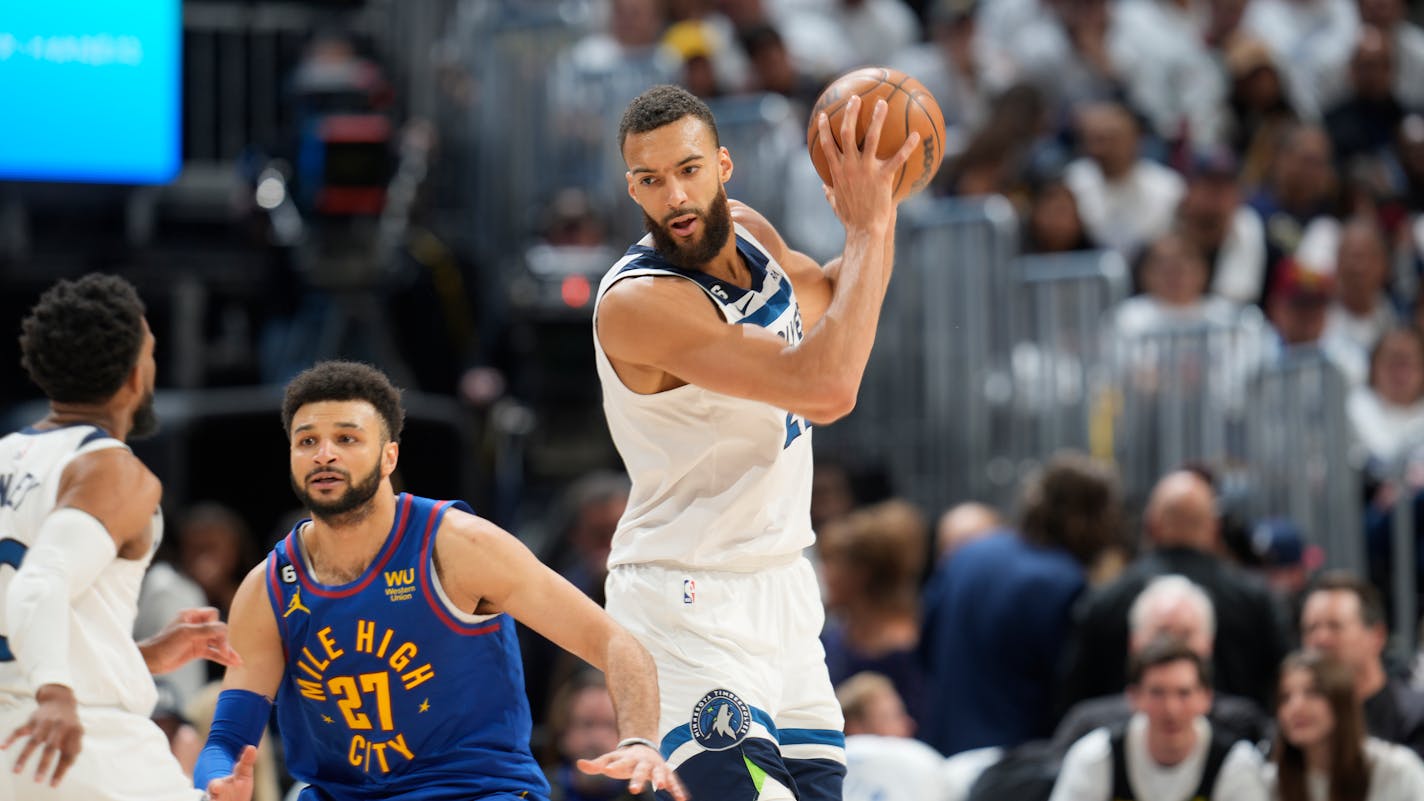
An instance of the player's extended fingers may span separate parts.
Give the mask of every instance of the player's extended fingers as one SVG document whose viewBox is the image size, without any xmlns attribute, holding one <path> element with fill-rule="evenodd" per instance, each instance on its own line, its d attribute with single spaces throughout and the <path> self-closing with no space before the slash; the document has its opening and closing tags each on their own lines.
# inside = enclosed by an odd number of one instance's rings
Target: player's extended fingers
<svg viewBox="0 0 1424 801">
<path fill-rule="evenodd" d="M 247 745 L 243 750 L 238 761 L 234 766 L 233 777 L 242 780 L 250 780 L 253 778 L 256 759 L 257 759 L 258 751 L 256 747 L 252 745 Z"/>
<path fill-rule="evenodd" d="M 840 176 L 840 161 L 842 156 L 831 133 L 829 119 L 826 113 L 822 112 L 818 115 L 819 143 L 826 161 L 827 169 L 831 180 L 827 186 L 827 191 L 836 184 Z"/>
<path fill-rule="evenodd" d="M 33 729 L 34 724 L 31 720 L 17 728 L 7 737 L 3 743 L 0 743 L 0 750 L 8 749 L 12 744 L 20 738 L 30 734 Z"/>
<path fill-rule="evenodd" d="M 913 131 L 906 139 L 900 148 L 886 163 L 888 169 L 895 171 L 899 169 L 913 154 L 920 145 L 921 139 L 919 132 Z"/>
<path fill-rule="evenodd" d="M 79 750 L 76 742 L 75 747 L 63 749 L 60 753 L 59 758 L 50 783 L 52 787 L 58 787 L 60 783 L 71 766 L 75 763 Z"/>
<path fill-rule="evenodd" d="M 860 152 L 857 148 L 856 130 L 862 103 L 861 95 L 853 95 L 847 102 L 841 118 L 841 124 L 842 128 L 840 141 L 842 153 Z"/>
<path fill-rule="evenodd" d="M 225 624 L 213 624 L 218 627 L 210 630 L 206 640 L 206 646 L 202 656 L 210 661 L 227 666 L 242 666 L 241 656 L 232 648 L 228 639 L 228 631 Z"/>
<path fill-rule="evenodd" d="M 882 98 L 875 100 L 870 123 L 867 130 L 862 148 L 862 152 L 874 155 L 878 153 L 878 148 L 885 121 L 888 115 L 888 103 Z"/>
<path fill-rule="evenodd" d="M 17 774 L 21 772 L 28 759 L 33 753 L 36 748 L 43 744 L 43 738 L 33 731 L 33 726 L 31 726 L 31 733 L 29 738 L 25 743 L 16 760 L 14 766 L 14 772 Z"/>
<path fill-rule="evenodd" d="M 639 794 L 652 776 L 652 763 L 650 762 L 639 760 L 633 770 L 629 778 L 629 790 L 634 794 Z"/>
<path fill-rule="evenodd" d="M 664 764 L 653 769 L 653 782 L 655 786 L 662 789 L 671 794 L 676 801 L 687 801 L 689 796 L 673 769 Z"/>
<path fill-rule="evenodd" d="M 576 766 L 581 772 L 592 775 L 601 774 L 608 774 L 611 769 L 612 764 L 621 758 L 616 752 L 602 755 L 594 759 L 576 759 Z"/>
<path fill-rule="evenodd" d="M 63 752 L 57 736 L 50 741 L 46 741 L 37 763 L 34 778 L 35 782 L 44 782 L 51 772 L 51 768 Z"/>
</svg>

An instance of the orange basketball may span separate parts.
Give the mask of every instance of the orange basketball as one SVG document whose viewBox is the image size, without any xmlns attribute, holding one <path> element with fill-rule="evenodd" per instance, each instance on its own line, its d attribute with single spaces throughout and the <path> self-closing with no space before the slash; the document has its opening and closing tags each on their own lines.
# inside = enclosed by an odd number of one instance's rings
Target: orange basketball
<svg viewBox="0 0 1424 801">
<path fill-rule="evenodd" d="M 839 146 L 843 112 L 851 96 L 861 95 L 862 103 L 856 126 L 857 143 L 862 144 L 871 119 L 876 100 L 884 98 L 888 105 L 888 113 L 882 131 L 877 154 L 882 158 L 890 157 L 901 147 L 911 132 L 919 132 L 921 139 L 919 150 L 909 158 L 896 178 L 894 196 L 896 202 L 925 187 L 939 168 L 944 153 L 945 127 L 942 113 L 936 100 L 918 80 L 900 71 L 885 67 L 866 67 L 847 73 L 829 84 L 817 100 L 808 125 L 807 144 L 814 165 L 823 182 L 830 184 L 831 180 L 819 139 L 818 116 L 823 111 L 828 114 L 831 134 Z"/>
</svg>

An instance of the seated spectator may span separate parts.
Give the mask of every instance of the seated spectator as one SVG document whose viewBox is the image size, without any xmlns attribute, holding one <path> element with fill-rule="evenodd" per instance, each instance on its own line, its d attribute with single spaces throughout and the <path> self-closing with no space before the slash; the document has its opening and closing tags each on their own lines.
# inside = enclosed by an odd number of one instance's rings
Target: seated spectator
<svg viewBox="0 0 1424 801">
<path fill-rule="evenodd" d="M 1376 223 L 1370 219 L 1355 217 L 1340 227 L 1333 263 L 1337 287 L 1336 298 L 1328 313 L 1324 339 L 1337 342 L 1340 347 L 1354 347 L 1360 355 L 1370 353 L 1383 333 L 1399 324 L 1398 316 L 1387 291 L 1390 275 L 1390 253 L 1384 234 Z M 1332 265 L 1321 265 L 1329 270 Z"/>
<path fill-rule="evenodd" d="M 1081 109 L 1077 117 L 1082 156 L 1066 166 L 1065 181 L 1075 196 L 1085 227 L 1094 241 L 1132 260 L 1140 249 L 1168 231 L 1185 188 L 1182 177 L 1169 168 L 1141 157 L 1139 151 L 1141 131 L 1137 119 L 1123 106 L 1112 103 L 1094 103 Z"/>
<path fill-rule="evenodd" d="M 1424 335 L 1414 328 L 1395 328 L 1381 337 L 1370 356 L 1368 384 L 1355 388 L 1347 402 L 1347 412 L 1356 437 L 1364 449 L 1368 462 L 1383 476 L 1391 462 L 1410 454 L 1424 443 Z"/>
<path fill-rule="evenodd" d="M 550 801 L 633 801 L 626 782 L 599 775 L 586 774 L 576 768 L 576 760 L 591 759 L 614 749 L 618 742 L 618 723 L 613 702 L 602 673 L 594 670 L 584 670 L 575 674 L 557 690 L 551 703 L 548 722 L 549 744 L 542 763 L 551 788 Z"/>
<path fill-rule="evenodd" d="M 886 675 L 894 682 L 896 692 L 913 711 L 924 712 L 924 675 L 915 651 L 919 637 L 919 589 L 928 549 L 927 525 L 920 511 L 907 501 L 891 500 L 858 510 L 820 530 L 817 545 L 826 593 L 827 623 L 821 637 L 831 682 L 835 685 L 860 672 L 871 671 Z"/>
<path fill-rule="evenodd" d="M 845 720 L 847 766 L 843 790 L 844 801 L 949 801 L 946 772 L 946 760 L 932 748 L 912 738 L 914 726 L 889 679 L 882 675 L 867 672 L 857 674 L 838 685 L 836 691 Z"/>
<path fill-rule="evenodd" d="M 1267 255 L 1266 285 L 1271 285 L 1271 271 L 1283 257 L 1295 255 L 1304 237 L 1308 225 L 1319 218 L 1328 218 L 1337 201 L 1338 177 L 1333 167 L 1331 143 L 1325 131 L 1318 126 L 1301 124 L 1283 130 L 1271 151 L 1271 165 L 1265 181 L 1247 201 L 1261 218 L 1266 233 Z"/>
<path fill-rule="evenodd" d="M 1127 298 L 1110 311 L 1113 336 L 1124 339 L 1146 334 L 1203 324 L 1211 324 L 1226 327 L 1237 325 L 1242 315 L 1242 306 L 1208 291 L 1209 267 L 1199 246 L 1180 232 L 1170 231 L 1153 241 L 1142 258 L 1137 274 L 1143 293 Z"/>
<path fill-rule="evenodd" d="M 1211 724 L 1206 717 L 1213 698 L 1209 664 L 1184 643 L 1169 638 L 1155 641 L 1134 656 L 1129 672 L 1128 697 L 1135 713 L 1125 725 L 1096 729 L 1076 742 L 1068 751 L 1050 801 L 1111 801 L 1115 799 L 1210 799 L 1214 801 L 1265 801 L 1267 794 L 1262 778 L 1261 757 L 1250 742 L 1237 740 Z"/>
<path fill-rule="evenodd" d="M 1394 93 L 1395 52 L 1393 40 L 1376 27 L 1367 25 L 1360 28 L 1349 64 L 1349 89 L 1345 96 L 1326 113 L 1324 123 L 1334 146 L 1334 155 L 1338 165 L 1346 165 L 1358 157 L 1376 158 L 1389 148 L 1395 131 L 1405 115 L 1405 109 Z"/>
<path fill-rule="evenodd" d="M 1373 737 L 1407 746 L 1416 753 L 1424 754 L 1424 694 L 1410 688 L 1406 682 L 1386 672 L 1383 657 L 1388 638 L 1382 600 L 1373 585 L 1345 571 L 1330 571 L 1318 577 L 1307 594 L 1301 613 L 1301 640 L 1303 648 L 1345 665 L 1352 673 L 1355 699 L 1362 703 L 1366 731 Z"/>
<path fill-rule="evenodd" d="M 1179 574 L 1153 578 L 1133 603 L 1129 613 L 1130 647 L 1134 656 L 1142 652 L 1149 644 L 1165 637 L 1175 638 L 1185 644 L 1205 661 L 1211 661 L 1216 631 L 1216 615 L 1211 600 L 1201 588 Z M 1076 703 L 1065 715 L 1052 738 L 1060 754 L 1093 729 L 1125 724 L 1134 711 L 1128 697 L 1120 692 Z M 1250 699 L 1223 693 L 1215 693 L 1206 716 L 1216 726 L 1232 738 L 1257 742 L 1265 740 L 1269 726 L 1267 717 L 1260 707 Z"/>
<path fill-rule="evenodd" d="M 1067 673 L 1061 687 L 1065 704 L 1118 692 L 1127 685 L 1123 671 L 1129 650 L 1129 609 L 1153 577 L 1179 573 L 1204 589 L 1216 609 L 1230 611 L 1219 616 L 1213 651 L 1214 673 L 1221 691 L 1252 699 L 1262 708 L 1269 708 L 1278 664 L 1287 650 L 1285 613 L 1264 582 L 1224 560 L 1214 489 L 1199 473 L 1183 470 L 1164 476 L 1153 489 L 1144 512 L 1144 530 L 1150 549 L 1127 567 L 1118 579 L 1087 596 L 1075 611 L 1075 625 L 1067 656 Z"/>
<path fill-rule="evenodd" d="M 1295 653 L 1286 658 L 1281 671 L 1277 711 L 1279 727 L 1271 764 L 1267 766 L 1266 781 L 1274 799 L 1281 801 L 1327 801 L 1331 799 L 1356 798 L 1365 801 L 1416 801 L 1424 796 L 1424 764 L 1410 749 L 1367 735 L 1349 667 L 1315 654 Z"/>
<path fill-rule="evenodd" d="M 1022 251 L 1026 254 L 1060 253 L 1095 249 L 1095 245 L 1087 233 L 1078 210 L 1077 199 L 1060 174 L 1038 177 L 1031 184 Z"/>
<path fill-rule="evenodd" d="M 1119 542 L 1122 513 L 1118 478 L 1110 467 L 1081 454 L 1059 454 L 1024 481 L 1017 530 L 999 532 L 964 545 L 937 567 L 925 595 L 921 648 L 926 667 L 930 699 L 922 722 L 923 738 L 946 756 L 986 746 L 1011 746 L 1050 734 L 1053 721 L 1051 703 L 1058 677 L 1057 667 L 1068 629 L 1071 606 L 1086 587 L 1086 571 L 1106 549 Z"/>
<path fill-rule="evenodd" d="M 1237 179 L 1239 168 L 1236 157 L 1227 149 L 1219 149 L 1195 158 L 1187 175 L 1186 190 L 1175 214 L 1178 229 L 1201 250 L 1208 263 L 1209 285 L 1213 294 L 1241 304 L 1252 304 L 1262 301 L 1265 288 L 1265 234 L 1259 217 L 1243 203 Z"/>
<path fill-rule="evenodd" d="M 1407 107 L 1413 109 L 1424 108 L 1424 29 L 1409 19 L 1405 0 L 1359 0 L 1358 5 L 1362 24 L 1378 27 L 1392 43 L 1394 56 L 1394 94 Z"/>
<path fill-rule="evenodd" d="M 1223 58 L 1231 80 L 1228 96 L 1229 117 L 1228 138 L 1232 151 L 1241 157 L 1241 166 L 1237 181 L 1244 189 L 1253 190 L 1266 182 L 1277 149 L 1284 134 L 1296 126 L 1300 120 L 1270 48 L 1263 42 L 1246 34 L 1238 33 L 1228 39 L 1223 49 Z"/>
<path fill-rule="evenodd" d="M 1287 258 L 1276 270 L 1271 288 L 1266 299 L 1266 313 L 1274 333 L 1274 353 L 1266 357 L 1269 362 L 1280 361 L 1290 355 L 1316 349 L 1337 368 L 1351 386 L 1365 384 L 1367 373 L 1366 361 L 1359 349 L 1338 339 L 1324 340 L 1329 310 L 1335 294 L 1335 281 L 1332 275 L 1307 268 L 1294 259 Z"/>
</svg>

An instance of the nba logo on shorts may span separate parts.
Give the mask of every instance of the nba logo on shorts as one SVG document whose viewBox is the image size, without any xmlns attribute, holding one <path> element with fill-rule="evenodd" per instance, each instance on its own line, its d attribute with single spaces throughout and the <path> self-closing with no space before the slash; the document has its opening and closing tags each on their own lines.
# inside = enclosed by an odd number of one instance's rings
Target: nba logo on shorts
<svg viewBox="0 0 1424 801">
<path fill-rule="evenodd" d="M 704 748 L 711 751 L 726 750 L 740 743 L 747 736 L 751 720 L 750 711 L 745 702 L 732 692 L 724 689 L 715 689 L 703 696 L 694 707 L 690 725 L 691 733 L 695 741 Z"/>
<path fill-rule="evenodd" d="M 682 594 L 684 605 L 692 605 L 696 599 L 696 589 L 695 580 L 691 578 L 684 578 Z"/>
</svg>

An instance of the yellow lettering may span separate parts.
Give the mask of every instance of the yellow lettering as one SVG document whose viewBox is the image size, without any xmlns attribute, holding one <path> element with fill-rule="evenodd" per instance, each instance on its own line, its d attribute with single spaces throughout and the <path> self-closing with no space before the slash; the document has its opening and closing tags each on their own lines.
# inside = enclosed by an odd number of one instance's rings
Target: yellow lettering
<svg viewBox="0 0 1424 801">
<path fill-rule="evenodd" d="M 387 629 L 379 647 L 376 653 L 377 656 L 384 658 L 388 646 L 393 636 L 393 629 Z"/>
<path fill-rule="evenodd" d="M 387 773 L 390 769 L 388 764 L 384 755 L 384 751 L 386 747 L 386 743 L 371 743 L 371 750 L 375 755 L 381 769 L 381 773 Z"/>
<path fill-rule="evenodd" d="M 402 734 L 398 734 L 395 738 L 387 742 L 389 746 L 404 756 L 409 760 L 413 760 L 413 753 L 407 748 Z"/>
<path fill-rule="evenodd" d="M 355 647 L 358 652 L 371 653 L 374 642 L 375 622 L 366 620 L 358 620 Z"/>
<path fill-rule="evenodd" d="M 319 682 L 296 678 L 302 696 L 317 701 L 325 701 L 327 697 L 324 689 Z"/>
<path fill-rule="evenodd" d="M 302 653 L 306 658 L 315 668 L 318 673 L 313 675 L 320 679 L 319 673 L 324 671 L 330 665 L 330 660 L 318 660 L 310 651 L 307 647 L 303 647 Z"/>
<path fill-rule="evenodd" d="M 329 626 L 320 630 L 317 634 L 318 639 L 324 647 L 329 658 L 333 660 L 342 655 L 344 651 L 335 647 L 335 644 L 330 635 L 332 628 Z"/>
<path fill-rule="evenodd" d="M 322 679 L 322 674 L 309 665 L 306 661 L 299 660 L 298 667 L 318 681 Z"/>
<path fill-rule="evenodd" d="M 404 670 L 411 660 L 416 656 L 418 649 L 413 643 L 407 642 L 399 647 L 391 657 L 389 662 L 392 668 L 398 671 Z"/>
<path fill-rule="evenodd" d="M 384 671 L 374 673 L 368 673 L 360 675 L 360 684 L 363 692 L 372 692 L 376 693 L 378 717 L 382 729 L 388 731 L 393 730 L 393 723 L 389 691 L 389 685 L 388 674 Z"/>
<path fill-rule="evenodd" d="M 349 765 L 360 767 L 363 763 L 367 744 L 366 740 L 362 735 L 358 734 L 353 736 L 348 756 Z M 358 756 L 358 751 L 362 754 Z"/>
<path fill-rule="evenodd" d="M 420 667 L 400 676 L 405 690 L 409 690 L 430 679 L 434 678 L 435 674 L 430 664 L 426 663 Z"/>
</svg>

